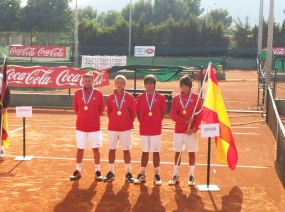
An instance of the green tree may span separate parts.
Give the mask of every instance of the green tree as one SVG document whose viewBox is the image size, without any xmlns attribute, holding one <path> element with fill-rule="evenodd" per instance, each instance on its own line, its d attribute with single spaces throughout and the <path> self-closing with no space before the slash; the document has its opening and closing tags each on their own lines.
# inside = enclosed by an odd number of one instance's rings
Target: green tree
<svg viewBox="0 0 285 212">
<path fill-rule="evenodd" d="M 21 13 L 21 9 L 20 6 L 21 0 L 1 0 L 0 3 L 0 30 L 3 31 L 18 31 L 19 29 L 19 22 Z"/>
<path fill-rule="evenodd" d="M 216 10 L 211 10 L 211 11 L 208 15 L 207 20 L 208 18 L 208 25 L 217 25 L 218 23 L 222 23 L 222 24 L 225 29 L 230 27 L 232 23 L 232 16 L 229 16 L 229 14 L 227 10 L 223 9 L 218 9 Z"/>
<path fill-rule="evenodd" d="M 74 26 L 74 15 L 70 9 L 69 4 L 72 0 L 27 0 L 27 4 L 24 8 L 24 10 L 23 31 L 27 31 L 50 32 L 64 32 L 71 30 Z"/>
<path fill-rule="evenodd" d="M 98 15 L 97 12 L 97 10 L 95 10 L 90 6 L 88 6 L 82 9 L 80 7 L 78 10 L 78 20 L 81 21 L 83 19 L 96 20 Z"/>
</svg>

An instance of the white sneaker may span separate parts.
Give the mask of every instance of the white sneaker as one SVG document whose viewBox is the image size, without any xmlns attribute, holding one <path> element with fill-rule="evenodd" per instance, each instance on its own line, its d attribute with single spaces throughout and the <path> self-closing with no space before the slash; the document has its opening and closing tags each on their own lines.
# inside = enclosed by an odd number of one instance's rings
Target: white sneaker
<svg viewBox="0 0 285 212">
<path fill-rule="evenodd" d="M 179 176 L 176 175 L 175 174 L 171 180 L 169 180 L 168 185 L 176 185 L 174 184 L 179 183 Z"/>
<path fill-rule="evenodd" d="M 195 185 L 195 181 L 193 176 L 191 176 L 193 175 L 189 176 L 188 183 L 189 186 L 194 185 Z"/>
<path fill-rule="evenodd" d="M 139 174 L 136 180 L 135 178 L 133 182 L 135 184 L 141 184 L 142 182 L 146 182 L 146 178 L 145 175 L 141 174 Z"/>
<path fill-rule="evenodd" d="M 4 150 L 1 150 L 0 154 L 0 158 L 4 158 L 5 157 L 5 153 Z"/>
<path fill-rule="evenodd" d="M 154 184 L 158 186 L 161 186 L 162 184 L 162 183 L 161 179 L 159 175 L 155 175 L 154 178 Z"/>
</svg>

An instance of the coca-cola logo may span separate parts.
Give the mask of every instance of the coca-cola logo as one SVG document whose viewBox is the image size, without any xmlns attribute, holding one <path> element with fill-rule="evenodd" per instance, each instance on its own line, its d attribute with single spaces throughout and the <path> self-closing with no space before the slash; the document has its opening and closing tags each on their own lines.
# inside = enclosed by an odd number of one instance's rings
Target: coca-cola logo
<svg viewBox="0 0 285 212">
<path fill-rule="evenodd" d="M 144 51 L 148 54 L 153 54 L 154 53 L 154 49 L 150 48 L 149 48 Z"/>
<path fill-rule="evenodd" d="M 285 48 L 277 48 L 275 49 L 274 50 L 274 54 L 279 56 L 284 55 L 285 57 Z"/>
<path fill-rule="evenodd" d="M 44 46 L 46 47 L 40 46 L 10 46 L 9 49 L 9 56 L 13 57 L 36 57 L 55 58 L 65 58 L 66 56 L 66 47 L 62 47 Z"/>
<path fill-rule="evenodd" d="M 83 87 L 83 75 L 86 71 L 79 71 L 75 69 L 71 68 L 45 68 L 41 67 L 31 68 L 18 68 L 14 67 L 7 70 L 7 79 L 10 86 L 34 87 L 45 87 L 62 88 Z M 94 81 L 94 86 L 97 87 L 109 84 L 108 76 L 108 72 L 104 70 L 93 71 Z"/>
</svg>

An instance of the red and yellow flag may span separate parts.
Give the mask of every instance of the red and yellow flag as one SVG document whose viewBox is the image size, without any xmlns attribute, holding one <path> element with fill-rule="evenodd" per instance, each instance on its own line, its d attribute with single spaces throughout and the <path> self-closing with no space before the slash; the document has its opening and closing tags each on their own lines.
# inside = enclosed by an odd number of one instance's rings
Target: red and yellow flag
<svg viewBox="0 0 285 212">
<path fill-rule="evenodd" d="M 217 149 L 217 158 L 219 162 L 227 164 L 233 171 L 235 168 L 238 160 L 238 156 L 228 117 L 224 103 L 218 84 L 214 71 L 211 64 L 209 64 L 208 69 L 208 88 L 206 96 L 204 100 L 203 115 L 203 121 L 208 124 L 219 123 L 220 129 L 220 136 L 215 138 L 216 145 Z"/>
<path fill-rule="evenodd" d="M 9 146 L 8 129 L 8 117 L 7 112 L 2 116 L 2 120 L 3 118 L 1 125 L 2 123 L 2 138 L 4 146 L 4 147 L 8 147 Z M 6 59 L 4 59 L 4 63 L 2 67 L 2 72 L 3 76 L 2 80 L 1 97 L 1 103 L 3 107 L 3 105 L 5 100 L 5 96 L 7 88 L 7 68 Z"/>
</svg>

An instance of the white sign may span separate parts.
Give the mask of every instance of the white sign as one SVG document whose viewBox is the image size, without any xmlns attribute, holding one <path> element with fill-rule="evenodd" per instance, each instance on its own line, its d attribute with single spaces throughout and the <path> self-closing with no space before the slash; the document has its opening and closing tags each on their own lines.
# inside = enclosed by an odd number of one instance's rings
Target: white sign
<svg viewBox="0 0 285 212">
<path fill-rule="evenodd" d="M 20 107 L 16 107 L 16 117 L 32 117 L 32 107 L 30 106 L 24 106 Z"/>
<path fill-rule="evenodd" d="M 154 57 L 155 55 L 155 46 L 135 46 L 134 55 L 136 57 Z"/>
<path fill-rule="evenodd" d="M 95 69 L 98 69 L 111 68 L 114 66 L 125 66 L 127 63 L 127 57 L 125 56 L 93 56 L 83 55 L 82 58 L 82 68 L 91 67 Z"/>
<path fill-rule="evenodd" d="M 220 135 L 220 131 L 219 124 L 217 123 L 215 124 L 202 124 L 201 127 L 201 137 L 215 137 Z"/>
</svg>

